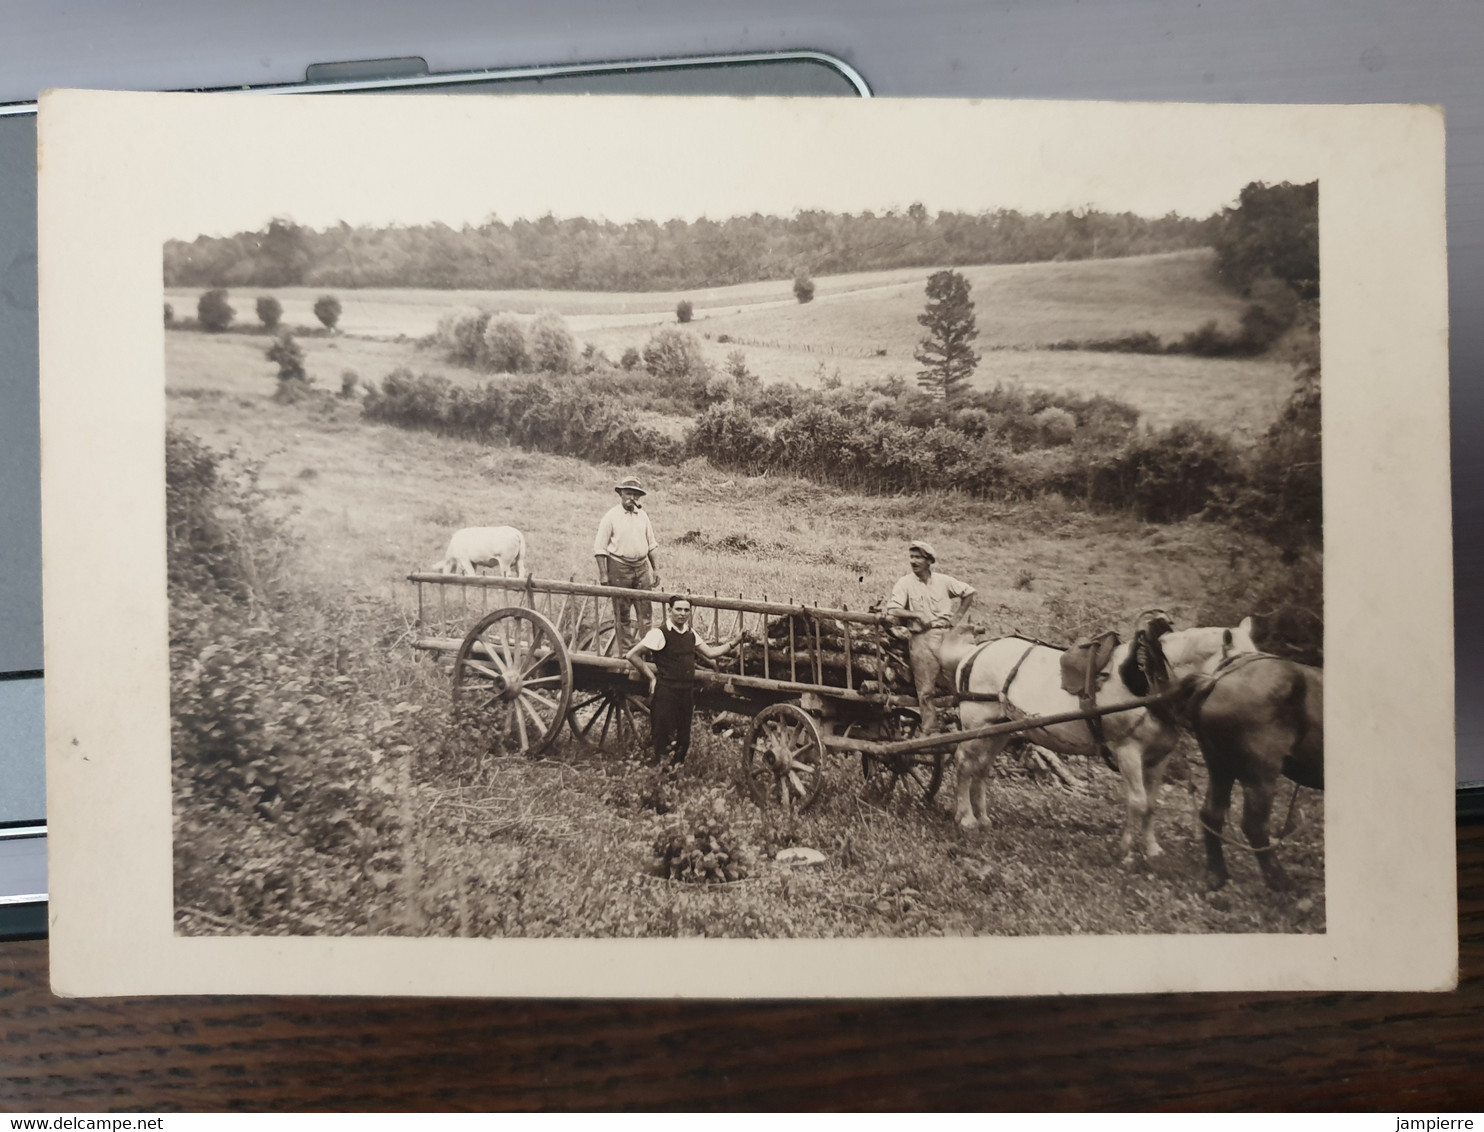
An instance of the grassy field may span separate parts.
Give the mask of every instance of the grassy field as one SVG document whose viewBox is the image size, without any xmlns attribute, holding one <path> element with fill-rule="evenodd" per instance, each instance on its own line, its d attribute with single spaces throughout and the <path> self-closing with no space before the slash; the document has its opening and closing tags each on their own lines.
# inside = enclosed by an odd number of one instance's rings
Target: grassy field
<svg viewBox="0 0 1484 1132">
<path fill-rule="evenodd" d="M 988 833 L 962 834 L 946 817 L 952 774 L 935 809 L 879 807 L 862 797 L 858 766 L 844 758 L 831 766 L 821 804 L 798 820 L 761 814 L 737 783 L 738 740 L 698 725 L 692 758 L 679 778 L 663 779 L 634 760 L 605 759 L 570 743 L 540 761 L 481 755 L 457 737 L 399 754 L 367 750 L 368 788 L 394 795 L 406 816 L 384 902 L 343 910 L 336 931 L 436 934 L 778 936 L 1323 931 L 1322 798 L 1304 802 L 1310 821 L 1283 853 L 1297 890 L 1289 896 L 1268 894 L 1249 855 L 1229 850 L 1235 881 L 1225 892 L 1207 895 L 1195 814 L 1204 772 L 1188 748 L 1176 755 L 1156 826 L 1168 856 L 1126 872 L 1110 856 L 1124 814 L 1119 780 L 1099 763 L 1074 762 L 1075 792 L 1011 759 L 1001 769 Z M 1239 560 L 1251 566 L 1256 547 L 1196 523 L 1161 527 L 1049 505 L 1001 507 L 947 493 L 924 497 L 868 498 L 792 480 L 730 478 L 700 460 L 678 468 L 613 468 L 363 423 L 356 403 L 328 398 L 287 407 L 271 400 L 270 368 L 254 354 L 263 339 L 169 335 L 169 419 L 212 444 L 263 462 L 262 487 L 300 539 L 293 584 L 351 619 L 352 670 L 403 711 L 445 721 L 448 671 L 407 648 L 415 608 L 405 575 L 438 559 L 450 531 L 462 525 L 513 524 L 527 533 L 537 577 L 592 577 L 591 535 L 620 474 L 638 474 L 650 488 L 665 586 L 864 607 L 905 571 L 905 542 L 923 536 L 937 543 L 944 569 L 979 589 L 980 629 L 1064 639 L 1099 627 L 1126 627 L 1138 609 L 1162 604 L 1183 623 L 1234 623 L 1244 613 L 1221 588 Z M 675 823 L 724 812 L 755 865 L 748 880 L 720 888 L 664 882 L 647 873 L 654 841 Z M 218 909 L 180 915 L 185 932 L 304 931 L 304 921 L 242 918 Z M 823 869 L 798 871 L 772 864 L 773 851 L 791 843 L 819 848 L 829 860 Z M 248 813 L 226 842 L 256 846 L 262 825 Z M 317 339 L 305 343 L 330 355 L 347 340 Z"/>
<path fill-rule="evenodd" d="M 433 351 L 416 349 L 415 339 L 431 334 L 444 313 L 476 307 L 528 315 L 545 306 L 562 312 L 576 336 L 617 360 L 627 347 L 641 347 L 656 330 L 675 325 L 675 303 L 688 297 L 697 309 L 689 328 L 718 368 L 735 349 L 764 381 L 792 380 L 809 387 L 833 377 L 852 385 L 897 376 L 913 381 L 918 366 L 911 356 L 923 331 L 918 322 L 927 268 L 819 278 L 814 302 L 797 304 L 787 280 L 687 293 L 476 292 L 381 289 L 342 294 L 341 336 L 302 339 L 309 371 L 324 386 L 337 387 L 344 369 L 376 382 L 398 364 L 471 382 L 484 376 L 448 367 Z M 1036 349 L 1062 340 L 1100 340 L 1148 330 L 1170 341 L 1213 319 L 1227 331 L 1235 327 L 1243 303 L 1216 283 L 1207 250 L 1123 259 L 963 268 L 973 286 L 982 358 L 972 385 L 1014 384 L 1082 395 L 1101 393 L 1125 399 L 1140 409 L 1149 424 L 1163 427 L 1187 416 L 1242 438 L 1265 429 L 1289 392 L 1292 370 L 1282 361 L 1107 354 Z M 319 292 L 294 287 L 271 292 L 283 303 L 285 324 L 318 326 L 310 308 Z M 172 375 L 178 355 L 207 350 L 207 357 L 184 357 L 181 373 L 216 364 L 207 344 L 186 345 L 172 334 Z M 240 325 L 256 326 L 253 304 L 258 290 L 233 293 Z M 172 290 L 165 295 L 181 318 L 193 315 L 198 291 Z M 209 337 L 261 351 L 262 339 L 230 334 Z M 270 377 L 274 369 L 263 359 L 257 370 Z M 245 355 L 220 367 L 235 372 Z"/>
</svg>

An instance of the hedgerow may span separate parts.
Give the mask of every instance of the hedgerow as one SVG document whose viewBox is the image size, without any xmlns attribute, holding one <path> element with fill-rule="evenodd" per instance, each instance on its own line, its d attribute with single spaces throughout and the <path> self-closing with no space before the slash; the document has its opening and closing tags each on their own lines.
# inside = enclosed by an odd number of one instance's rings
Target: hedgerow
<svg viewBox="0 0 1484 1132">
<path fill-rule="evenodd" d="M 294 542 L 257 485 L 257 468 L 172 428 L 166 438 L 167 533 L 176 925 L 182 933 L 337 933 L 396 928 L 404 894 L 398 892 L 405 834 L 395 789 L 413 752 L 439 742 L 437 726 L 421 722 L 421 709 L 399 698 L 375 663 L 377 635 L 351 613 L 289 588 L 284 567 Z"/>
<path fill-rule="evenodd" d="M 1191 421 L 1156 431 L 1139 430 L 1137 410 L 1118 400 L 1003 387 L 967 392 L 951 403 L 893 386 L 810 391 L 784 382 L 762 386 L 724 372 L 695 376 L 687 366 L 656 372 L 602 368 L 580 376 L 548 374 L 463 388 L 444 378 L 398 369 L 369 391 L 363 409 L 368 419 L 455 436 L 618 464 L 675 464 L 695 456 L 746 475 L 785 474 L 879 495 L 950 488 L 981 498 L 1019 501 L 1052 491 L 1096 510 L 1129 511 L 1145 521 L 1170 522 L 1205 513 L 1213 517 L 1237 515 L 1258 534 L 1307 519 L 1318 498 L 1317 466 L 1293 458 L 1293 443 L 1271 441 L 1252 456 L 1241 453 L 1230 441 Z M 637 421 L 636 407 L 692 418 L 680 442 Z M 1275 513 L 1261 502 L 1278 485 L 1287 501 Z"/>
</svg>

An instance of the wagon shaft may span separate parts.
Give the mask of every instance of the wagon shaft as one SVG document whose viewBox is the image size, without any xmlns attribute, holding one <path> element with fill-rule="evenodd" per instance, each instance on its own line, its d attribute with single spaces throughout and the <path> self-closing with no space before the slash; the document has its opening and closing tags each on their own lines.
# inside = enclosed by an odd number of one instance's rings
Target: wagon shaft
<svg viewBox="0 0 1484 1132">
<path fill-rule="evenodd" d="M 946 732 L 893 743 L 881 743 L 844 736 L 825 736 L 825 745 L 831 749 L 844 750 L 885 757 L 952 746 L 967 741 L 999 735 L 1019 733 L 1062 723 L 1089 719 L 1150 706 L 1168 700 L 1178 692 L 1172 692 L 1125 701 L 1088 710 L 1009 720 L 969 730 Z"/>
</svg>

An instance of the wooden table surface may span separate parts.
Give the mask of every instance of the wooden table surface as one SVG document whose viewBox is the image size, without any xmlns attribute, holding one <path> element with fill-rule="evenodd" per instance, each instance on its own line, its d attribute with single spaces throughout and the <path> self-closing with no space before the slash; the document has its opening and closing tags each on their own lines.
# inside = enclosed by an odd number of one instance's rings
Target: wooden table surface
<svg viewBox="0 0 1484 1132">
<path fill-rule="evenodd" d="M 1264 1109 L 1475 1110 L 1484 1109 L 1484 823 L 1458 826 L 1461 984 L 1453 994 L 1244 994 L 943 1001 L 744 1004 L 199 997 L 63 1000 L 49 993 L 46 942 L 0 943 L 0 1110 L 436 1110 L 686 1108 Z"/>
</svg>

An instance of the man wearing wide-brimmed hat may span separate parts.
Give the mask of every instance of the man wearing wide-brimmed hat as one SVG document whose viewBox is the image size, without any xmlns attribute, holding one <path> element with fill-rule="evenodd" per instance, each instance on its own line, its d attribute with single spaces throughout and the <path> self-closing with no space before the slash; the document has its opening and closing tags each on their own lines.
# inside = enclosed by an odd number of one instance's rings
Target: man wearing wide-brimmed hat
<svg viewBox="0 0 1484 1132">
<path fill-rule="evenodd" d="M 938 556 L 930 543 L 919 539 L 910 543 L 908 549 L 911 572 L 896 581 L 882 614 L 903 624 L 892 630 L 894 634 L 908 634 L 909 652 L 924 734 L 938 729 L 937 710 L 932 701 L 942 667 L 940 656 L 944 637 L 963 624 L 977 591 L 947 574 L 933 570 Z"/>
<path fill-rule="evenodd" d="M 649 590 L 658 587 L 657 542 L 648 514 L 640 501 L 647 493 L 638 479 L 631 476 L 614 485 L 621 501 L 604 514 L 598 528 L 594 549 L 600 584 L 636 590 Z M 652 617 L 651 602 L 624 597 L 614 599 L 616 637 L 614 655 L 624 656 L 635 638 L 629 631 L 628 612 L 632 607 L 640 638 L 649 630 Z"/>
</svg>

